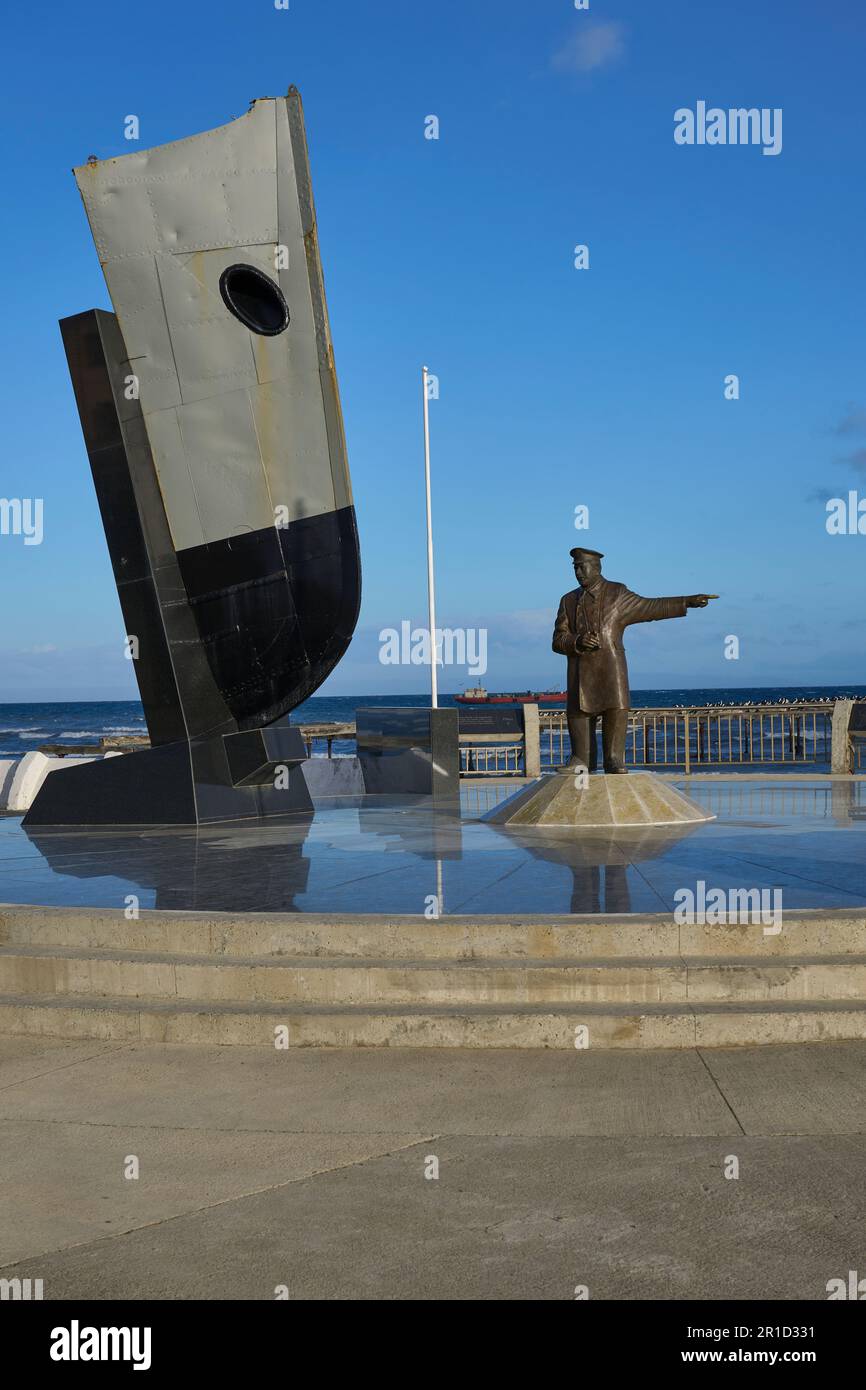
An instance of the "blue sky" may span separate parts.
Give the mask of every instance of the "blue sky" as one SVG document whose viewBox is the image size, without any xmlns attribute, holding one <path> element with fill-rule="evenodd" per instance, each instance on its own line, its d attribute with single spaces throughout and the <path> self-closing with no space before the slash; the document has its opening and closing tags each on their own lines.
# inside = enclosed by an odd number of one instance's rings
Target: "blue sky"
<svg viewBox="0 0 866 1390">
<path fill-rule="evenodd" d="M 824 499 L 866 487 L 866 377 L 864 373 L 864 63 L 866 12 L 859 0 L 735 0 L 711 6 L 688 0 L 593 0 L 585 13 L 570 0 L 295 0 L 282 12 L 270 0 L 115 4 L 94 0 L 86 8 L 18 6 L 8 15 L 0 137 L 8 198 L 3 216 L 2 497 L 44 497 L 44 544 L 0 535 L 0 700 L 118 698 L 135 693 L 118 604 L 58 331 L 58 318 L 109 301 L 70 168 L 88 157 L 127 153 L 124 116 L 139 115 L 142 148 L 215 127 L 295 83 L 304 96 L 326 281 L 362 542 L 364 601 L 357 637 L 325 693 L 418 691 L 419 670 L 378 664 L 379 630 L 426 619 L 419 369 L 425 359 L 442 383 L 432 414 L 439 621 L 489 630 L 489 688 L 564 683 L 564 662 L 549 651 L 557 599 L 573 584 L 567 550 L 579 541 L 606 552 L 605 574 L 647 595 L 718 591 L 720 602 L 679 622 L 633 629 L 628 642 L 633 687 L 864 682 L 864 536 L 828 536 Z M 770 158 L 755 146 L 678 146 L 673 139 L 675 109 L 708 105 L 783 109 L 783 152 Z M 474 683 L 464 670 L 446 669 L 440 683 L 448 691 Z M 574 270 L 573 247 L 589 244 L 590 270 Z M 575 506 L 590 507 L 590 531 L 574 532 Z M 739 375 L 741 399 L 724 400 L 724 378 Z M 726 635 L 740 637 L 740 661 L 724 659 Z M 425 117 L 439 117 L 440 140 L 424 139 Z"/>
</svg>

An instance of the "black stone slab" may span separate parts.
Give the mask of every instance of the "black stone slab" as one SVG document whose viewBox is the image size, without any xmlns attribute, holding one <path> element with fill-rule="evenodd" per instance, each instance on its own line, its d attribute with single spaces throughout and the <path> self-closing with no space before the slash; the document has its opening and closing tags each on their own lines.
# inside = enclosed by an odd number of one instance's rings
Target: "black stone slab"
<svg viewBox="0 0 866 1390">
<path fill-rule="evenodd" d="M 432 795 L 436 800 L 459 797 L 459 744 L 458 711 L 453 709 L 381 707 L 377 708 L 359 708 L 356 712 L 356 731 L 358 755 L 367 792 L 374 794 Z"/>
<path fill-rule="evenodd" d="M 459 731 L 464 734 L 483 735 L 487 734 L 513 738 L 522 737 L 525 731 L 524 710 L 521 704 L 492 704 L 479 706 L 463 705 L 458 707 Z"/>
</svg>

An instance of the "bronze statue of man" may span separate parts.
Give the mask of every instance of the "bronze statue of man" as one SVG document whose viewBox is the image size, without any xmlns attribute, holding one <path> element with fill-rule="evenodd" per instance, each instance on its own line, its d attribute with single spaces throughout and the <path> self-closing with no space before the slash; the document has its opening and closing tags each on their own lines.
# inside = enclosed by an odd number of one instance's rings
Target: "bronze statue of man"
<svg viewBox="0 0 866 1390">
<path fill-rule="evenodd" d="M 599 714 L 602 719 L 603 764 L 605 773 L 626 773 L 625 746 L 630 701 L 627 668 L 622 639 L 625 627 L 636 623 L 686 616 L 687 608 L 701 608 L 718 595 L 701 594 L 675 597 L 644 598 L 630 591 L 625 585 L 604 579 L 601 572 L 602 552 L 577 547 L 570 551 L 579 588 L 564 595 L 560 602 L 552 643 L 554 651 L 568 657 L 567 717 L 572 753 L 570 766 L 585 766 L 592 772 L 596 767 L 596 725 Z"/>
</svg>

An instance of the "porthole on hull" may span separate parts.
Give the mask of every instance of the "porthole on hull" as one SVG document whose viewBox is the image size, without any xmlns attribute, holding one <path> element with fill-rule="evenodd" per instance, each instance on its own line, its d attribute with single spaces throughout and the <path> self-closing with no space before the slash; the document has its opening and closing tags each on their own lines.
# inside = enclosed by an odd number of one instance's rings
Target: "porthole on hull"
<svg viewBox="0 0 866 1390">
<path fill-rule="evenodd" d="M 224 302 L 231 313 L 252 332 L 267 336 L 274 336 L 284 331 L 289 323 L 289 308 L 279 286 L 257 267 L 246 264 L 236 264 L 226 268 L 220 277 L 219 288 Z"/>
</svg>

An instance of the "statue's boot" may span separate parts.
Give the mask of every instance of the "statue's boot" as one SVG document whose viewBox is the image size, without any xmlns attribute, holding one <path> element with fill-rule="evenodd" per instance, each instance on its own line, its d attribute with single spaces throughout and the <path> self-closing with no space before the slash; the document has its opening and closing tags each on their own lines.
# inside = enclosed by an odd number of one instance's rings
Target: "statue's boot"
<svg viewBox="0 0 866 1390">
<path fill-rule="evenodd" d="M 587 768 L 589 772 L 595 772 L 597 764 L 596 717 L 571 709 L 566 712 L 571 748 L 571 758 L 567 766 L 568 770 L 580 767 Z"/>
<path fill-rule="evenodd" d="M 628 719 L 628 710 L 615 709 L 605 712 L 602 725 L 603 765 L 606 774 L 626 774 L 628 770 L 625 764 L 625 750 Z"/>
</svg>

